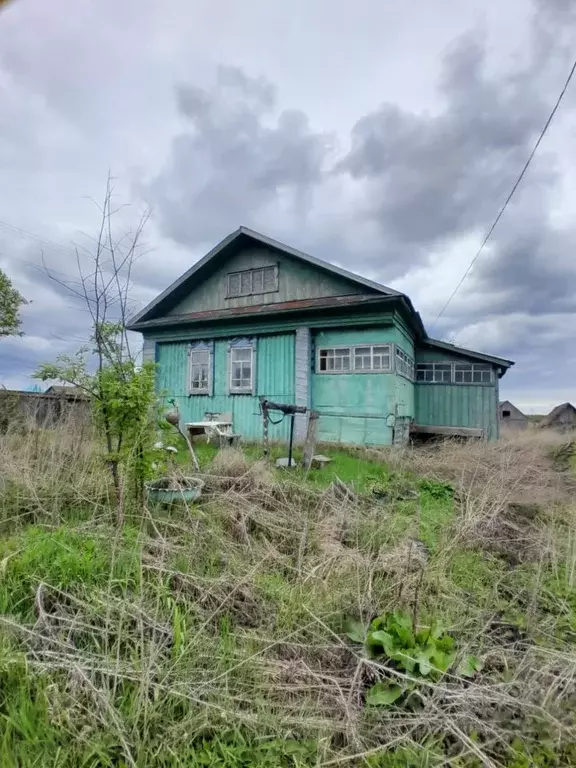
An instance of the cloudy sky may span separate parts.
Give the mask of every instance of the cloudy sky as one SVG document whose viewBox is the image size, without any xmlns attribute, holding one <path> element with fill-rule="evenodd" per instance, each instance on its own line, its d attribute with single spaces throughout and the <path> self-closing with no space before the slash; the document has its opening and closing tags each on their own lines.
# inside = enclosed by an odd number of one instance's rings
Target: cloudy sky
<svg viewBox="0 0 576 768">
<path fill-rule="evenodd" d="M 78 346 L 87 335 L 87 314 L 38 268 L 43 261 L 60 274 L 75 274 L 77 246 L 86 254 L 99 222 L 95 201 L 102 198 L 109 169 L 115 177 L 115 201 L 131 204 L 118 213 L 117 226 L 130 229 L 147 206 L 153 211 L 145 234 L 145 253 L 136 264 L 133 299 L 141 307 L 240 223 L 409 293 L 432 335 L 516 360 L 516 367 L 502 380 L 502 394 L 530 412 L 541 412 L 564 400 L 576 400 L 576 220 L 576 77 L 524 181 L 477 264 L 438 323 L 434 321 L 471 260 L 522 167 L 566 79 L 576 45 L 576 0 L 411 0 L 405 3 L 329 0 L 293 0 L 288 4 L 257 0 L 147 0 L 13 0 L 0 13 L 0 265 L 30 302 L 24 311 L 24 337 L 0 341 L 0 384 L 26 388 L 37 364 Z"/>
</svg>

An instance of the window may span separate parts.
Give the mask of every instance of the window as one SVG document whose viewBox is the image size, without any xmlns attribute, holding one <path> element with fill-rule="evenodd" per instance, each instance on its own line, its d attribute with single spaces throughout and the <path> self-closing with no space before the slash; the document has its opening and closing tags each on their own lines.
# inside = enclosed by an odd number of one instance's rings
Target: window
<svg viewBox="0 0 576 768">
<path fill-rule="evenodd" d="M 423 363 L 416 366 L 416 380 L 420 382 L 437 383 L 450 383 L 452 380 L 452 363 Z"/>
<path fill-rule="evenodd" d="M 454 381 L 457 383 L 490 383 L 492 380 L 492 373 L 491 366 L 487 364 L 471 364 L 467 363 L 459 364 L 458 363 L 454 365 Z"/>
<path fill-rule="evenodd" d="M 400 348 L 396 346 L 396 372 L 408 378 L 408 379 L 412 381 L 414 380 L 414 362 L 412 358 Z"/>
<path fill-rule="evenodd" d="M 236 346 L 231 345 L 229 352 L 230 358 L 230 393 L 252 393 L 254 382 L 254 346 L 245 344 Z"/>
<path fill-rule="evenodd" d="M 492 383 L 493 379 L 492 367 L 490 364 L 474 363 L 453 363 L 442 362 L 438 363 L 419 363 L 416 367 L 416 381 L 426 383 L 445 383 L 468 384 L 485 384 Z"/>
<path fill-rule="evenodd" d="M 354 370 L 358 372 L 361 371 L 390 371 L 390 345 L 373 346 L 357 347 L 354 348 Z"/>
<path fill-rule="evenodd" d="M 503 410 L 502 413 L 502 417 L 505 418 L 509 418 L 511 414 L 510 410 Z"/>
<path fill-rule="evenodd" d="M 278 291 L 278 265 L 265 266 L 267 267 L 258 268 L 231 273 L 227 274 L 227 297 L 245 296 Z"/>
<path fill-rule="evenodd" d="M 351 368 L 351 350 L 347 347 L 341 347 L 337 348 L 319 349 L 319 370 L 322 372 L 350 372 Z"/>
<path fill-rule="evenodd" d="M 317 372 L 330 373 L 372 372 L 376 371 L 387 372 L 391 371 L 391 345 L 371 345 L 347 347 L 319 348 L 318 353 L 318 359 Z"/>
<path fill-rule="evenodd" d="M 189 384 L 188 388 L 189 394 L 211 394 L 212 362 L 212 345 L 201 343 L 191 347 L 189 353 Z"/>
</svg>

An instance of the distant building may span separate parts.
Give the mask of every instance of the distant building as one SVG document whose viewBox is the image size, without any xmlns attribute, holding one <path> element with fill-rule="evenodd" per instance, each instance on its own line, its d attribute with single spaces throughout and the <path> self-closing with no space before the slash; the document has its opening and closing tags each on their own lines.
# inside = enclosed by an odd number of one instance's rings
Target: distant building
<svg viewBox="0 0 576 768">
<path fill-rule="evenodd" d="M 567 402 L 555 407 L 538 425 L 541 428 L 549 428 L 563 430 L 567 430 L 576 428 L 576 409 L 571 403 Z"/>
<path fill-rule="evenodd" d="M 527 429 L 529 422 L 527 416 L 509 401 L 507 400 L 499 403 L 499 411 L 500 429 L 511 429 L 518 430 Z"/>
</svg>

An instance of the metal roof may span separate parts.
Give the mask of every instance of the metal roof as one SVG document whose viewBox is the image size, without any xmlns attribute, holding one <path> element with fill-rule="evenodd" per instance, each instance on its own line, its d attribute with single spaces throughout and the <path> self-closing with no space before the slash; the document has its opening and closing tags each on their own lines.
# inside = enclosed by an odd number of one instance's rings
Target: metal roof
<svg viewBox="0 0 576 768">
<path fill-rule="evenodd" d="M 501 367 L 508 368 L 514 365 L 513 361 L 506 359 L 482 353 L 448 343 L 426 337 L 422 342 L 425 345 L 441 349 L 473 358 L 492 363 Z"/>
<path fill-rule="evenodd" d="M 308 263 L 318 268 L 336 275 L 368 288 L 381 294 L 392 296 L 403 296 L 404 294 L 393 289 L 355 274 L 347 270 L 305 253 L 246 227 L 241 226 L 226 237 L 143 309 L 130 320 L 127 327 L 131 329 L 142 322 L 151 319 L 147 317 L 156 309 L 160 308 L 172 294 L 179 292 L 191 279 L 214 259 L 229 249 L 239 248 L 246 239 L 258 242 L 288 256 Z"/>
</svg>

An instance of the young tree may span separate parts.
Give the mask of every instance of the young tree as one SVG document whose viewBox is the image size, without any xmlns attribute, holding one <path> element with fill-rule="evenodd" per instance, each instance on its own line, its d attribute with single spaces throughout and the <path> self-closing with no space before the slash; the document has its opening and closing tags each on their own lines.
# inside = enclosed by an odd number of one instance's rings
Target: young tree
<svg viewBox="0 0 576 768">
<path fill-rule="evenodd" d="M 53 380 L 77 386 L 90 396 L 96 420 L 104 441 L 107 463 L 110 468 L 118 502 L 118 522 L 122 523 L 127 481 L 140 499 L 144 490 L 144 483 L 151 469 L 151 451 L 155 438 L 155 393 L 154 382 L 155 366 L 151 363 L 139 365 L 131 347 L 126 325 L 129 312 L 129 294 L 133 263 L 141 251 L 140 241 L 149 213 L 143 214 L 134 230 L 117 235 L 114 231 L 113 219 L 120 209 L 114 206 L 112 180 L 109 176 L 103 203 L 99 208 L 100 214 L 99 229 L 92 248 L 76 252 L 78 278 L 64 281 L 44 266 L 50 278 L 65 288 L 82 303 L 89 313 L 92 327 L 89 346 L 82 347 L 75 355 L 60 355 L 55 362 L 42 365 L 34 375 L 42 381 Z"/>
<path fill-rule="evenodd" d="M 18 334 L 21 322 L 19 313 L 21 306 L 26 302 L 20 294 L 13 286 L 7 275 L 0 268 L 0 337 Z"/>
</svg>

